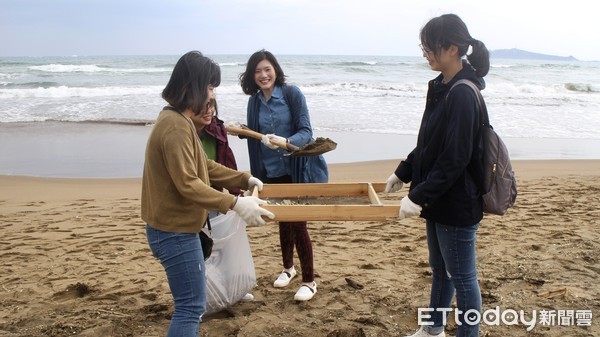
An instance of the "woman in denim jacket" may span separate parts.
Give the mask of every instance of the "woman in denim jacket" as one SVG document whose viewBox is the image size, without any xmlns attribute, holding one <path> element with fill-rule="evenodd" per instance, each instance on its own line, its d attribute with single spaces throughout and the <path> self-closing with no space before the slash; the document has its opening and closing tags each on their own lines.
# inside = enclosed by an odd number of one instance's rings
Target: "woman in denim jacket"
<svg viewBox="0 0 600 337">
<path fill-rule="evenodd" d="M 240 75 L 240 83 L 245 94 L 250 95 L 247 110 L 247 124 L 249 128 L 266 135 L 262 141 L 248 138 L 248 145 L 251 173 L 266 183 L 326 183 L 328 179 L 327 164 L 322 156 L 304 157 L 286 157 L 284 151 L 276 145 L 290 143 L 301 148 L 312 140 L 312 130 L 308 110 L 304 96 L 298 87 L 285 85 L 285 74 L 273 54 L 265 50 L 260 50 L 250 57 L 245 72 Z M 318 290 L 314 277 L 312 244 L 308 232 L 306 222 L 279 222 L 279 229 L 284 269 L 274 283 L 274 287 L 286 287 L 297 274 L 293 263 L 294 246 L 296 247 L 302 270 L 302 285 L 294 296 L 295 300 L 302 301 L 310 300 Z"/>
</svg>

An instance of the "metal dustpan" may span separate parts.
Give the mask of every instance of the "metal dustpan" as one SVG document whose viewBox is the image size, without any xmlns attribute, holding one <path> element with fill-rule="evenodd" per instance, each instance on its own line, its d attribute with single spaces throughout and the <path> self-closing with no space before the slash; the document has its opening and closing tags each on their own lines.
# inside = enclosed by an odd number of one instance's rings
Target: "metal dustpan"
<svg viewBox="0 0 600 337">
<path fill-rule="evenodd" d="M 337 143 L 332 140 L 328 138 L 319 137 L 315 140 L 301 147 L 294 147 L 297 148 L 289 152 L 286 156 L 295 157 L 301 157 L 316 156 L 333 150 L 337 148 Z"/>
<path fill-rule="evenodd" d="M 319 137 L 313 141 L 301 147 L 298 147 L 289 143 L 284 145 L 274 144 L 288 151 L 290 151 L 284 155 L 292 157 L 301 157 L 316 156 L 336 149 L 337 143 L 328 138 Z M 250 129 L 246 125 L 235 126 L 229 125 L 226 126 L 227 132 L 236 135 L 241 135 L 261 140 L 264 135 Z"/>
</svg>

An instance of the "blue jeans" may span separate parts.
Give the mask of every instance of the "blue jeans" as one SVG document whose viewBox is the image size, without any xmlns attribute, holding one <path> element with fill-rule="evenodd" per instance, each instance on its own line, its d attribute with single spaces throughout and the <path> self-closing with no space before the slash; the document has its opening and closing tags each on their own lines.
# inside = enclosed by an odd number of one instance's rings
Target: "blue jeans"
<svg viewBox="0 0 600 337">
<path fill-rule="evenodd" d="M 146 233 L 148 242 L 153 255 L 159 259 L 166 273 L 169 285 L 174 301 L 174 310 L 168 332 L 166 337 L 197 337 L 199 333 L 200 321 L 206 310 L 206 282 L 204 258 L 198 233 L 177 233 L 161 231 L 146 225 Z"/>
<path fill-rule="evenodd" d="M 473 311 L 481 312 L 482 304 L 481 295 L 477 277 L 476 258 L 476 234 L 479 224 L 461 227 L 445 225 L 427 220 L 427 238 L 429 253 L 429 263 L 432 270 L 432 284 L 430 300 L 430 308 L 435 309 L 440 308 L 444 309 L 451 308 L 451 303 L 456 290 L 457 309 L 461 311 L 457 321 L 457 337 L 479 336 L 479 324 L 469 324 L 465 319 L 465 314 L 471 309 L 470 322 L 475 322 L 477 315 Z M 435 334 L 443 331 L 443 321 L 445 313 L 440 311 L 435 311 L 430 314 L 433 325 L 426 328 L 430 333 Z M 457 314 L 453 309 L 452 313 Z"/>
</svg>

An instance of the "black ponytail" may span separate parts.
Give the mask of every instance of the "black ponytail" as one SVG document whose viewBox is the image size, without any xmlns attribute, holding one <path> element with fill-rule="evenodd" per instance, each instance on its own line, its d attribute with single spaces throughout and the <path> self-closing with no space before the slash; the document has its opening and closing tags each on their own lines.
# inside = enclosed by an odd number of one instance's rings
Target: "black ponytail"
<svg viewBox="0 0 600 337">
<path fill-rule="evenodd" d="M 476 74 L 481 77 L 487 76 L 490 66 L 490 61 L 489 52 L 484 43 L 480 41 L 475 39 L 471 39 L 470 45 L 472 46 L 472 50 L 471 54 L 467 55 L 467 59 L 476 71 Z"/>
<path fill-rule="evenodd" d="M 476 71 L 476 74 L 481 77 L 487 76 L 490 67 L 489 52 L 484 43 L 478 40 L 472 38 L 465 23 L 456 14 L 445 14 L 432 19 L 421 29 L 420 36 L 421 44 L 426 48 L 432 51 L 436 57 L 440 53 L 442 48 L 446 49 L 453 45 L 457 46 L 461 57 L 465 56 L 470 46 L 472 47 L 472 53 L 466 56 L 468 61 Z"/>
</svg>

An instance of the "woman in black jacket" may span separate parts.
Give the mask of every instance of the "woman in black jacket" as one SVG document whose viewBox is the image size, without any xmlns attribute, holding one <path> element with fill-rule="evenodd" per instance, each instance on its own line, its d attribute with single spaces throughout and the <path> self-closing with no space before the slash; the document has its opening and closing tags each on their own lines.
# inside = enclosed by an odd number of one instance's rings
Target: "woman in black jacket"
<svg viewBox="0 0 600 337">
<path fill-rule="evenodd" d="M 489 52 L 483 43 L 472 38 L 464 22 L 453 13 L 431 19 L 420 32 L 421 48 L 432 70 L 440 72 L 439 76 L 429 82 L 426 104 L 415 148 L 388 179 L 386 192 L 397 192 L 404 183 L 411 183 L 408 195 L 401 200 L 400 219 L 421 215 L 426 220 L 429 263 L 433 274 L 429 311 L 424 313 L 432 316 L 412 337 L 427 336 L 445 336 L 444 326 L 455 292 L 457 299 L 457 337 L 478 336 L 481 305 L 481 296 L 477 278 L 475 241 L 477 228 L 483 216 L 480 186 L 482 174 L 481 140 L 478 133 L 481 123 L 480 109 L 474 91 L 466 85 L 459 85 L 449 91 L 453 84 L 460 79 L 469 79 L 481 89 L 485 87 L 484 77 L 489 71 Z M 473 52 L 466 55 L 470 46 Z"/>
</svg>

